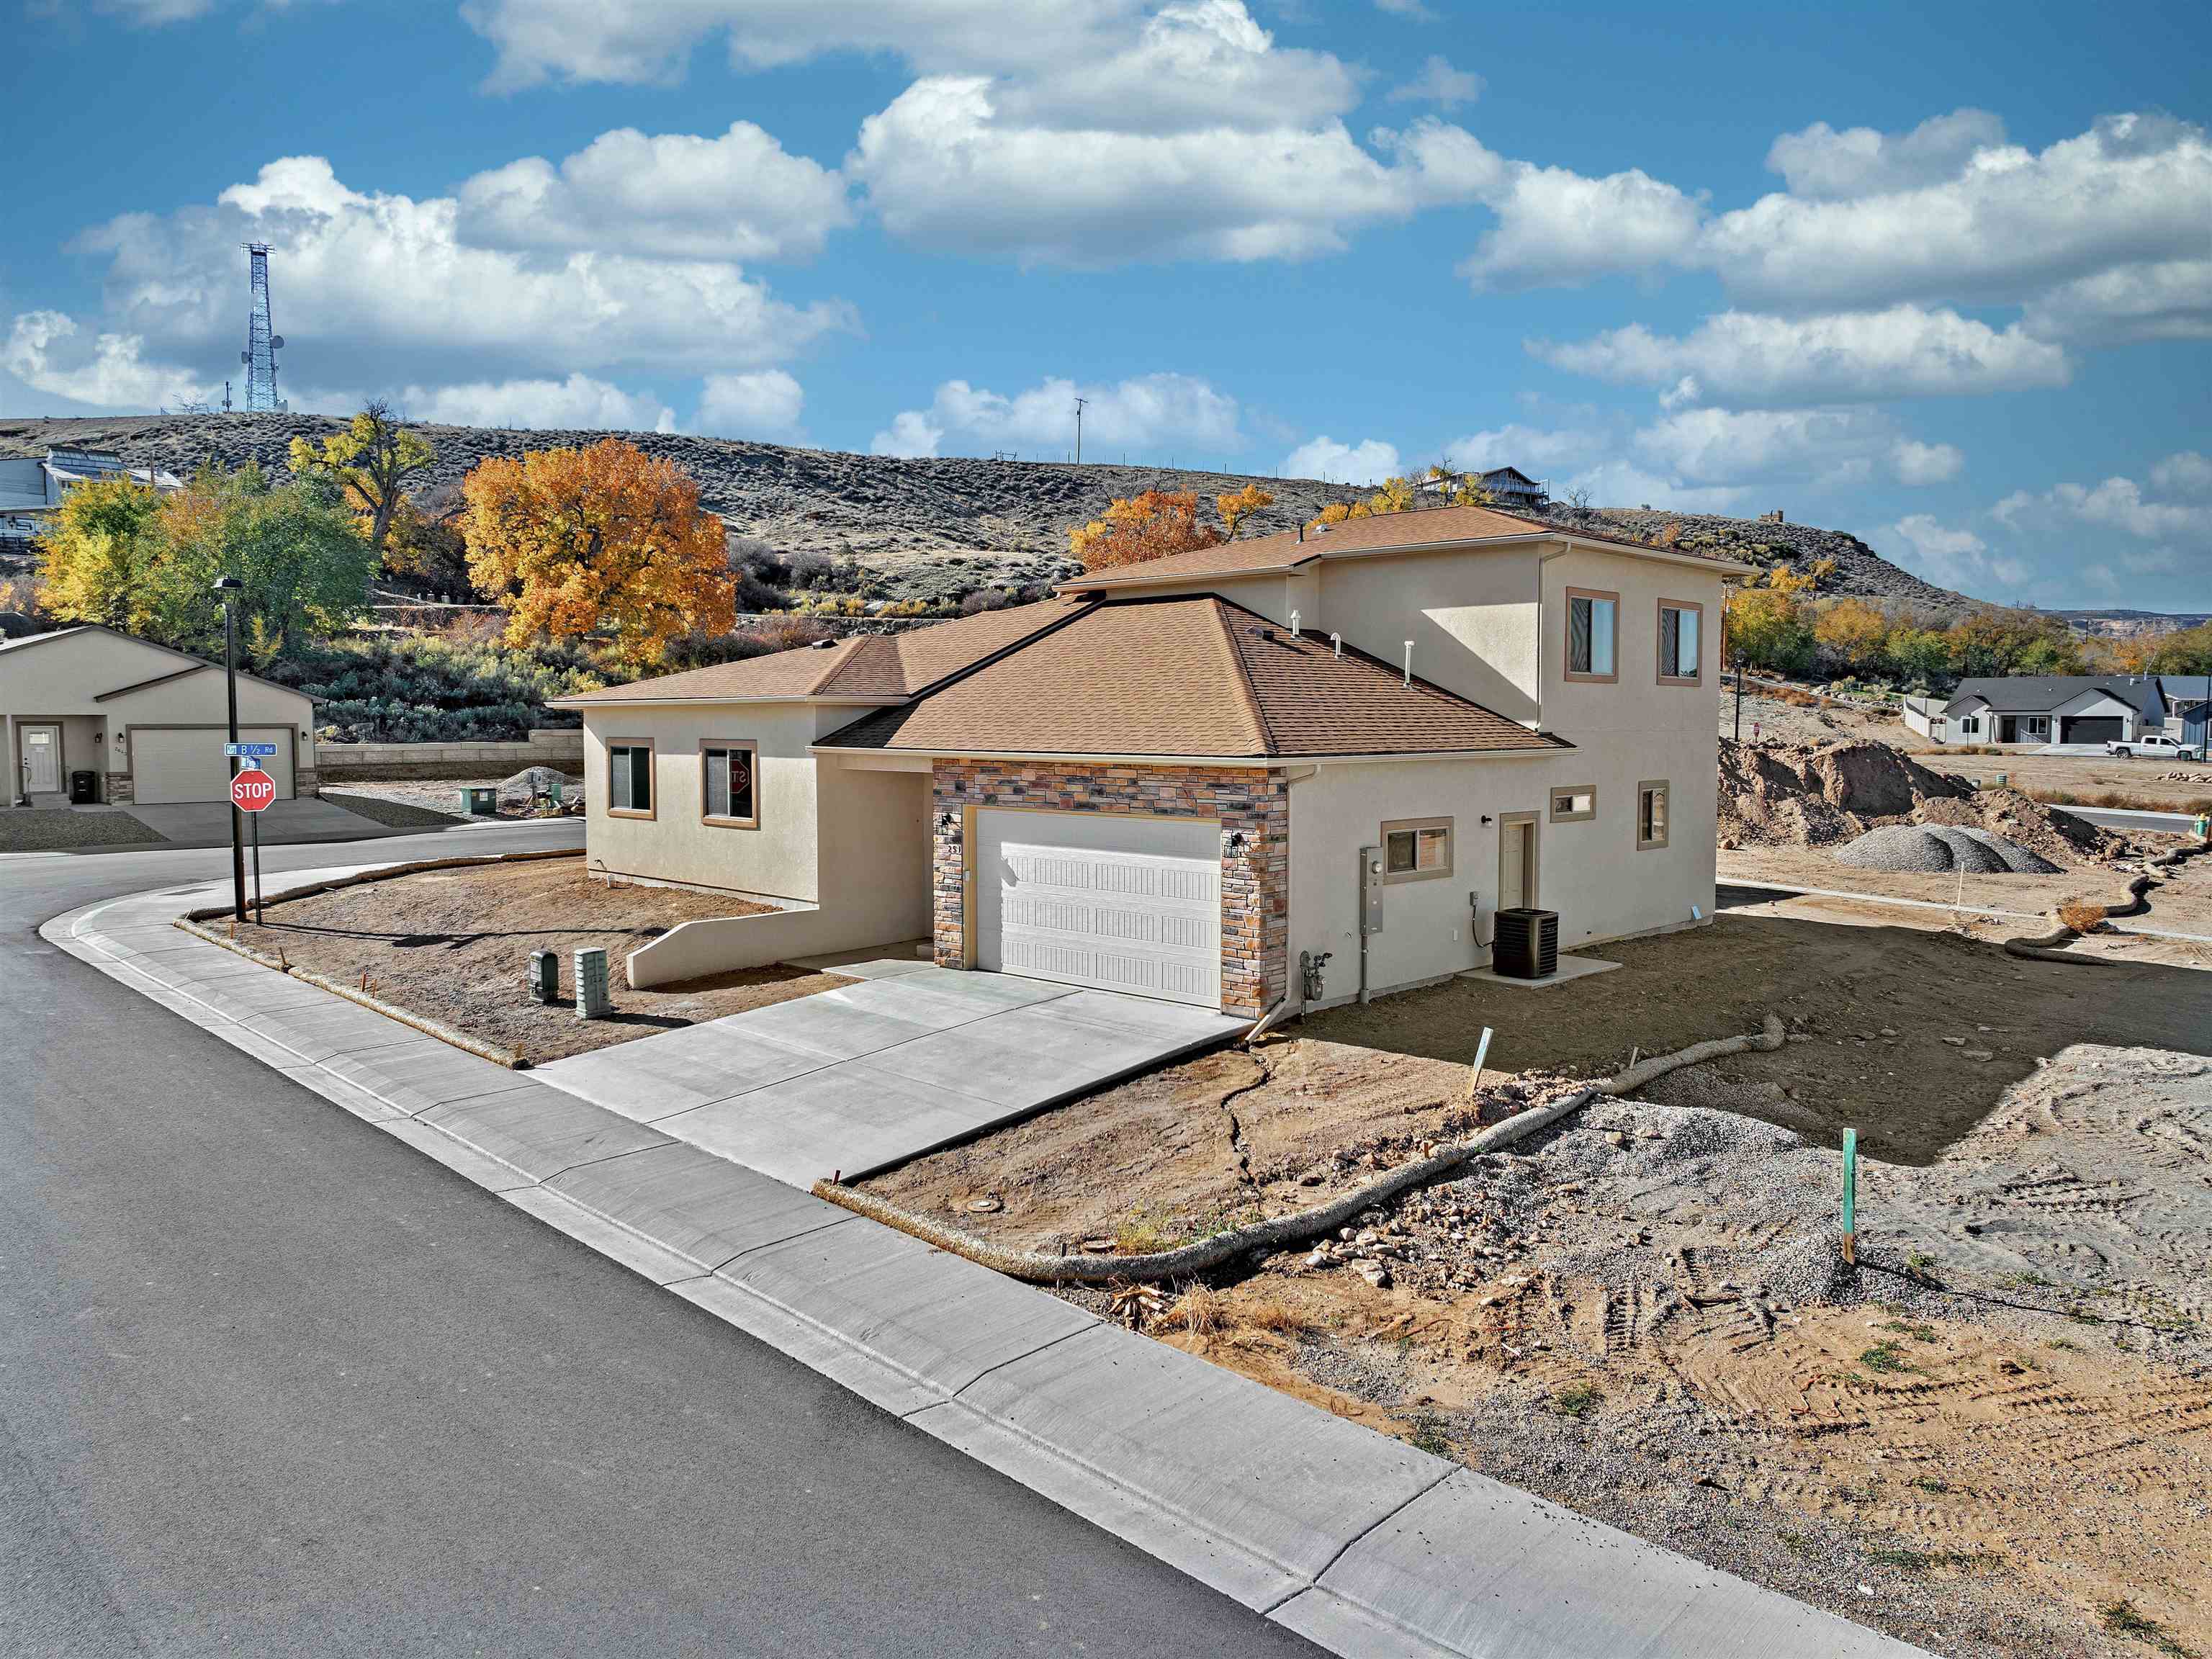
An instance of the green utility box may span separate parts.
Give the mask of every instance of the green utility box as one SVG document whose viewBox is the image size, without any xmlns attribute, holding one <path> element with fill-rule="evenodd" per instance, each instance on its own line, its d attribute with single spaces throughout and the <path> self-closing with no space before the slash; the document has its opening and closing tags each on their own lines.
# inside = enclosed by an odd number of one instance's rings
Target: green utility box
<svg viewBox="0 0 2212 1659">
<path fill-rule="evenodd" d="M 459 790 L 462 811 L 468 816 L 495 816 L 497 810 L 497 789 L 492 787 L 467 787 Z"/>
</svg>

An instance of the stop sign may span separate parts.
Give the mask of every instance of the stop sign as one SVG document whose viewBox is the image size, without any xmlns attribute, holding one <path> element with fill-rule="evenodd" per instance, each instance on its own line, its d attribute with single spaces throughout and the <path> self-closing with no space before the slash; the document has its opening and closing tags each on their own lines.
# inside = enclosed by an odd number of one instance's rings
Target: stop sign
<svg viewBox="0 0 2212 1659">
<path fill-rule="evenodd" d="M 258 812 L 268 807 L 276 797 L 276 788 L 273 779 L 267 772 L 258 769 L 241 770 L 231 781 L 230 797 L 234 805 L 248 812 Z"/>
</svg>

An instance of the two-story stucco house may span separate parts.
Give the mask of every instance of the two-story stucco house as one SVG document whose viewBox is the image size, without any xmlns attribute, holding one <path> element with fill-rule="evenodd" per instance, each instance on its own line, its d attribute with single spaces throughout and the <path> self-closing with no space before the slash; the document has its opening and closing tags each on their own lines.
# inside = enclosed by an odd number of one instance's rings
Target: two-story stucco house
<svg viewBox="0 0 2212 1659">
<path fill-rule="evenodd" d="M 1478 507 L 1423 510 L 1243 541 L 1068 581 L 1053 599 L 888 637 L 861 637 L 565 699 L 585 717 L 589 864 L 610 877 L 720 890 L 777 905 L 775 913 L 688 923 L 631 956 L 633 982 L 661 984 L 723 969 L 927 936 L 944 966 L 1008 971 L 1256 1015 L 1304 996 L 1299 963 L 1327 956 L 1318 1001 L 1340 1002 L 1360 991 L 1364 848 L 1382 860 L 1382 914 L 1364 961 L 1370 994 L 1416 986 L 1483 965 L 1498 908 L 1554 909 L 1564 947 L 1692 925 L 1712 911 L 1719 617 L 1723 580 L 1747 566 L 1576 534 Z"/>
</svg>

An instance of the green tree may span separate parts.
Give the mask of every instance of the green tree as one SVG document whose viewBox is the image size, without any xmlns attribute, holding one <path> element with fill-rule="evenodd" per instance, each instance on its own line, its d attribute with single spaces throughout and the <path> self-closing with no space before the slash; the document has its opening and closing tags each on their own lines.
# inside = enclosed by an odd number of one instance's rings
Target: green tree
<svg viewBox="0 0 2212 1659">
<path fill-rule="evenodd" d="M 1886 642 L 1886 653 L 1892 672 L 1901 683 L 1917 688 L 1929 688 L 1948 675 L 1951 663 L 1950 644 L 1942 633 L 1924 628 L 1908 626 L 1893 630 Z"/>
<path fill-rule="evenodd" d="M 99 623 L 136 634 L 145 630 L 156 567 L 166 548 L 159 529 L 160 498 L 155 489 L 126 477 L 89 480 L 70 488 L 40 540 L 41 568 L 39 603 L 47 611 L 64 621 Z"/>
<path fill-rule="evenodd" d="M 325 476 L 337 483 L 344 504 L 362 516 L 369 545 L 381 559 L 392 520 L 401 508 L 406 479 L 426 470 L 436 458 L 432 447 L 418 434 L 397 424 L 383 400 L 370 400 L 342 431 L 325 436 L 319 446 L 302 436 L 291 440 L 289 462 L 295 476 Z"/>
<path fill-rule="evenodd" d="M 345 629 L 362 616 L 376 556 L 360 535 L 333 483 L 310 477 L 277 489 L 251 463 L 231 475 L 204 469 L 186 489 L 161 502 L 161 526 L 166 546 L 152 586 L 148 630 L 153 637 L 182 647 L 211 650 L 222 639 L 222 613 L 211 589 L 218 575 L 235 575 L 245 586 L 237 603 L 240 623 L 254 661 L 263 662 Z"/>
<path fill-rule="evenodd" d="M 2165 635 L 2158 640 L 2150 658 L 2149 671 L 2162 674 L 2199 676 L 2212 673 L 2212 623 L 2201 623 L 2197 627 Z"/>
<path fill-rule="evenodd" d="M 1812 665 L 1816 647 L 1815 630 L 1795 594 L 1770 587 L 1740 589 L 1729 594 L 1723 635 L 1729 663 L 1787 674 L 1802 673 Z"/>
</svg>

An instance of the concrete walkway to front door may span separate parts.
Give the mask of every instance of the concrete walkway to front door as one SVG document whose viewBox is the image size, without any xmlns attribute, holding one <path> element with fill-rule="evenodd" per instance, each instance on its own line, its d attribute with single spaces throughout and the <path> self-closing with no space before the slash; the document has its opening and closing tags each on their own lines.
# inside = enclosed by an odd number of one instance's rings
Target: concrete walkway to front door
<svg viewBox="0 0 2212 1659">
<path fill-rule="evenodd" d="M 1203 1009 L 1000 974 L 946 970 L 922 961 L 890 957 L 837 968 L 863 982 L 548 1063 L 532 1077 L 800 1188 L 840 1171 L 849 1181 L 1229 1039 L 1249 1023 Z"/>
</svg>

